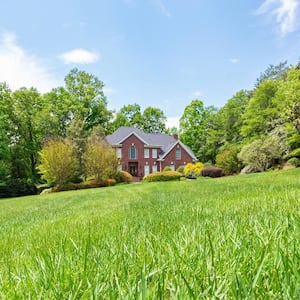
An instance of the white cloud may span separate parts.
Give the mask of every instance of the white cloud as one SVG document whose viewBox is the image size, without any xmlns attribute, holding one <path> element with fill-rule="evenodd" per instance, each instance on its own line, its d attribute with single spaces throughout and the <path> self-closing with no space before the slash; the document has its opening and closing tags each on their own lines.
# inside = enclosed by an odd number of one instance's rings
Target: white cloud
<svg viewBox="0 0 300 300">
<path fill-rule="evenodd" d="M 96 62 L 100 57 L 98 53 L 89 51 L 80 48 L 78 49 L 74 49 L 68 52 L 66 52 L 60 55 L 60 59 L 66 64 L 74 64 L 72 63 L 79 64 L 88 64 Z"/>
<path fill-rule="evenodd" d="M 167 128 L 171 128 L 174 127 L 179 128 L 179 123 L 180 117 L 169 117 L 168 119 L 167 117 L 166 126 Z"/>
<path fill-rule="evenodd" d="M 26 52 L 21 46 L 17 44 L 16 37 L 13 33 L 5 33 L 0 35 L 0 82 L 6 82 L 12 90 L 15 90 L 24 87 L 28 88 L 33 87 L 37 88 L 39 92 L 44 93 L 59 85 L 59 83 L 50 72 L 48 67 L 37 57 Z"/>
<path fill-rule="evenodd" d="M 195 91 L 193 94 L 194 97 L 200 97 L 204 94 L 200 91 Z"/>
<path fill-rule="evenodd" d="M 297 0 L 264 0 L 261 6 L 257 9 L 256 13 L 259 15 L 263 14 L 267 14 L 269 13 L 276 16 L 276 22 L 278 23 L 281 35 L 284 35 L 290 32 L 295 32 L 297 25 L 296 20 L 297 22 L 297 9 L 299 4 Z"/>
<path fill-rule="evenodd" d="M 238 64 L 239 63 L 239 59 L 237 58 L 232 58 L 228 60 L 233 64 Z"/>
</svg>

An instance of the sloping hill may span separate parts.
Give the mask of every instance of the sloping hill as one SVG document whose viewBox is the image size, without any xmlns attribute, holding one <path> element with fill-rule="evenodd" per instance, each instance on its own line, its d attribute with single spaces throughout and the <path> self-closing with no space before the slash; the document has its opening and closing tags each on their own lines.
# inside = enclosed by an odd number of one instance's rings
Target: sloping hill
<svg viewBox="0 0 300 300">
<path fill-rule="evenodd" d="M 0 298 L 65 299 L 101 299 L 150 298 L 211 298 L 215 297 L 238 298 L 298 298 L 300 280 L 299 269 L 300 257 L 300 169 L 213 179 L 201 178 L 196 181 L 188 181 L 125 185 L 99 189 L 86 190 L 4 200 L 0 200 Z"/>
</svg>

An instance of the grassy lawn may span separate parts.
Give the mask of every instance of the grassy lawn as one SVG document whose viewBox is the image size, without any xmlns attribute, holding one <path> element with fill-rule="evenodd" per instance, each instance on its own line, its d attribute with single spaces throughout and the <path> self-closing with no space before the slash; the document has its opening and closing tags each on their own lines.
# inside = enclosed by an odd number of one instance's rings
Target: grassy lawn
<svg viewBox="0 0 300 300">
<path fill-rule="evenodd" d="M 215 179 L 201 179 L 189 181 L 136 184 L 96 189 L 26 197 L 15 199 L 0 200 L 0 299 L 177 299 L 221 298 L 232 299 L 300 299 L 300 169 Z"/>
</svg>

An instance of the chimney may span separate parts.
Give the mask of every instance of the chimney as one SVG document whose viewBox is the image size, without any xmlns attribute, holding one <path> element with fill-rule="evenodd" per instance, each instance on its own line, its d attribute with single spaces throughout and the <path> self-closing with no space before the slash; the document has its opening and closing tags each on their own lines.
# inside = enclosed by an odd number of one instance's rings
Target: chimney
<svg viewBox="0 0 300 300">
<path fill-rule="evenodd" d="M 179 134 L 175 133 L 172 135 L 175 140 L 178 140 L 178 135 Z"/>
</svg>

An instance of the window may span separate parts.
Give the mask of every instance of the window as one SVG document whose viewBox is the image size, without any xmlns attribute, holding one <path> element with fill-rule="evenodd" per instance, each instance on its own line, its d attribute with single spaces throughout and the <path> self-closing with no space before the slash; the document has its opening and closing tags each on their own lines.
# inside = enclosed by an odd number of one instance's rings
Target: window
<svg viewBox="0 0 300 300">
<path fill-rule="evenodd" d="M 117 158 L 121 158 L 122 156 L 122 148 L 117 148 Z"/>
<path fill-rule="evenodd" d="M 150 173 L 149 166 L 150 165 L 145 165 L 144 168 L 144 174 L 145 176 L 149 174 Z"/>
<path fill-rule="evenodd" d="M 180 160 L 181 158 L 181 148 L 177 148 L 176 151 L 176 160 Z"/>
<path fill-rule="evenodd" d="M 149 150 L 150 149 L 146 148 L 144 150 L 144 158 L 149 158 Z"/>
<path fill-rule="evenodd" d="M 155 172 L 157 172 L 157 165 L 156 164 L 152 166 L 152 170 L 153 174 Z"/>
<path fill-rule="evenodd" d="M 157 149 L 152 149 L 152 158 L 157 158 Z"/>
<path fill-rule="evenodd" d="M 137 159 L 137 151 L 135 146 L 130 146 L 129 151 L 129 158 L 132 159 Z"/>
</svg>

